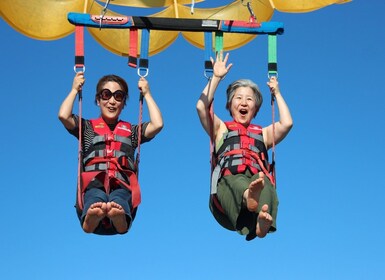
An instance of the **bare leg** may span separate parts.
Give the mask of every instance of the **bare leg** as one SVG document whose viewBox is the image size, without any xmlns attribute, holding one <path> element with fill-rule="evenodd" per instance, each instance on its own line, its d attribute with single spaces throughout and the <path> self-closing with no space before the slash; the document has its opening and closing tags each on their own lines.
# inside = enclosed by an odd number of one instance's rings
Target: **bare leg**
<svg viewBox="0 0 385 280">
<path fill-rule="evenodd" d="M 106 211 L 107 207 L 106 203 L 102 202 L 97 202 L 93 204 L 92 204 L 88 210 L 83 223 L 83 229 L 86 233 L 90 233 L 94 232 L 94 231 L 99 224 L 101 220 L 105 217 L 107 213 Z"/>
<path fill-rule="evenodd" d="M 254 212 L 256 211 L 258 207 L 259 199 L 261 192 L 264 187 L 264 174 L 263 172 L 259 172 L 259 178 L 250 183 L 249 187 L 244 193 L 244 200 L 246 203 L 247 207 L 250 212 Z"/>
<path fill-rule="evenodd" d="M 108 202 L 107 205 L 108 209 L 107 216 L 111 221 L 115 227 L 118 233 L 123 233 L 127 232 L 128 228 L 125 211 L 124 211 L 123 207 L 115 202 Z"/>
<path fill-rule="evenodd" d="M 273 220 L 271 215 L 267 212 L 268 210 L 268 205 L 266 204 L 264 205 L 263 205 L 260 212 L 259 212 L 256 229 L 256 235 L 261 238 L 265 237 L 267 234 L 272 224 Z"/>
</svg>

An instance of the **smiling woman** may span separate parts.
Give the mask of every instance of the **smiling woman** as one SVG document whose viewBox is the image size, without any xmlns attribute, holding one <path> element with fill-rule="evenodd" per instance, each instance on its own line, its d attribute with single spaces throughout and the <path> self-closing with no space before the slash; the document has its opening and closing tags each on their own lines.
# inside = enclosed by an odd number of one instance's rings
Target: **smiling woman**
<svg viewBox="0 0 385 280">
<path fill-rule="evenodd" d="M 135 151 L 140 138 L 143 143 L 148 142 L 158 134 L 164 125 L 161 113 L 151 94 L 148 82 L 142 76 L 139 80 L 138 86 L 147 104 L 151 121 L 136 125 L 118 119 L 128 99 L 128 86 L 124 79 L 115 75 L 108 75 L 101 78 L 96 87 L 95 103 L 100 107 L 100 117 L 92 120 L 82 119 L 72 113 L 75 98 L 82 89 L 85 80 L 83 72 L 77 72 L 74 78 L 71 91 L 61 105 L 59 112 L 59 118 L 69 133 L 82 140 L 82 169 L 80 182 L 78 186 L 77 213 L 82 227 L 85 232 L 106 235 L 126 233 L 130 228 L 135 216 L 137 208 L 140 202 L 140 189 L 137 180 L 137 167 L 134 160 Z"/>
<path fill-rule="evenodd" d="M 213 76 L 203 91 L 197 104 L 197 109 L 200 120 L 203 127 L 215 143 L 215 149 L 212 161 L 217 165 L 213 168 L 210 203 L 210 208 L 216 220 L 224 227 L 230 230 L 237 231 L 249 240 L 253 239 L 257 236 L 261 238 L 265 237 L 267 233 L 275 231 L 278 206 L 278 200 L 275 188 L 275 181 L 270 172 L 267 150 L 284 139 L 289 132 L 293 124 L 290 112 L 281 94 L 276 77 L 271 77 L 267 84 L 278 105 L 280 117 L 279 121 L 264 128 L 260 126 L 252 124 L 252 120 L 257 114 L 262 103 L 262 96 L 258 87 L 254 82 L 246 79 L 238 80 L 229 85 L 227 92 L 227 100 L 226 107 L 234 121 L 224 122 L 216 115 L 210 114 L 210 108 L 214 98 L 214 94 L 220 82 L 229 71 L 233 64 L 227 64 L 229 55 L 223 56 L 221 51 L 213 62 Z"/>
</svg>

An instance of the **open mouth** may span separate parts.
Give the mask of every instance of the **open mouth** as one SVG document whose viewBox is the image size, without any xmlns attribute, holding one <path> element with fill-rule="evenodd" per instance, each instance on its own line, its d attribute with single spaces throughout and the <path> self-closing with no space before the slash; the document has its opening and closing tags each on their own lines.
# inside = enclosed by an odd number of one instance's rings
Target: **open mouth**
<svg viewBox="0 0 385 280">
<path fill-rule="evenodd" d="M 247 115 L 248 111 L 247 109 L 242 109 L 238 111 L 240 112 L 239 113 L 243 116 Z"/>
</svg>

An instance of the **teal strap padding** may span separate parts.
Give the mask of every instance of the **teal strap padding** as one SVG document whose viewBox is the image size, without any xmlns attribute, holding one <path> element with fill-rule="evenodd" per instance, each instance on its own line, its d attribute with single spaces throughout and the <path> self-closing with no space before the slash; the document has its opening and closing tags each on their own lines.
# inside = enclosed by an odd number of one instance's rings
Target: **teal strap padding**
<svg viewBox="0 0 385 280">
<path fill-rule="evenodd" d="M 215 33 L 215 51 L 218 52 L 223 50 L 223 32 L 219 31 L 218 31 L 216 32 Z"/>
<path fill-rule="evenodd" d="M 276 76 L 278 75 L 277 66 L 277 36 L 275 35 L 268 35 L 268 73 L 269 77 L 272 76 Z"/>
</svg>

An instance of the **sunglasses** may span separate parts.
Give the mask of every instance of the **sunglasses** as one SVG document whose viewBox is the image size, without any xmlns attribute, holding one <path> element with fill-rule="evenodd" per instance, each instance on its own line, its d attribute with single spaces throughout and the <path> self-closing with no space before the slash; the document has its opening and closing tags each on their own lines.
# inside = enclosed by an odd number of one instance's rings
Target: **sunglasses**
<svg viewBox="0 0 385 280">
<path fill-rule="evenodd" d="M 100 98 L 104 100 L 108 100 L 113 96 L 116 101 L 121 102 L 125 99 L 126 94 L 124 91 L 120 90 L 118 90 L 114 92 L 112 92 L 108 89 L 102 89 L 99 93 Z"/>
</svg>

